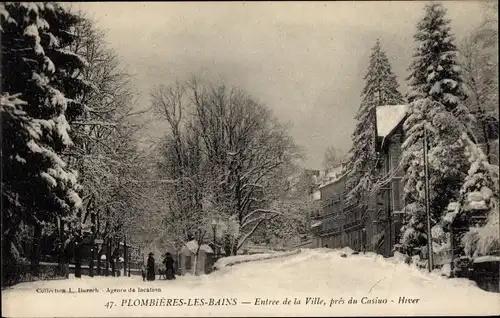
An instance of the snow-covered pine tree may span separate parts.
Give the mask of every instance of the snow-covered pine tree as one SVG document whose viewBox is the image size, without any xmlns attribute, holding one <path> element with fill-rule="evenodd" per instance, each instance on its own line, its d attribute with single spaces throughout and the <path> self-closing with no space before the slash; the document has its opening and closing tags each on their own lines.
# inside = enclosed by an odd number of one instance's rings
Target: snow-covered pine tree
<svg viewBox="0 0 500 318">
<path fill-rule="evenodd" d="M 14 266 L 16 262 L 15 255 L 19 255 L 16 237 L 20 224 L 31 225 L 34 229 L 34 244 L 32 258 L 37 264 L 39 249 L 38 242 L 43 232 L 57 228 L 58 221 L 65 221 L 69 227 L 79 227 L 75 215 L 81 204 L 76 171 L 69 170 L 61 156 L 66 149 L 72 145 L 68 132 L 70 128 L 67 121 L 67 113 L 77 114 L 81 112 L 83 107 L 70 98 L 82 93 L 85 84 L 76 80 L 69 80 L 69 75 L 83 68 L 85 64 L 83 59 L 62 49 L 63 45 L 72 39 L 71 28 L 77 17 L 65 12 L 58 4 L 46 3 L 27 3 L 0 3 L 2 47 L 2 95 L 1 112 L 3 133 L 2 144 L 2 195 L 3 211 L 2 222 L 3 260 Z M 38 266 L 34 266 L 35 274 Z"/>
<path fill-rule="evenodd" d="M 414 37 L 418 44 L 414 56 L 414 60 L 410 67 L 409 84 L 411 88 L 408 95 L 409 102 L 422 98 L 430 97 L 444 105 L 447 111 L 451 112 L 465 124 L 469 123 L 471 119 L 469 112 L 463 102 L 466 98 L 466 94 L 464 88 L 464 80 L 462 74 L 462 70 L 458 60 L 458 50 L 454 43 L 454 37 L 449 26 L 450 20 L 446 19 L 446 9 L 439 3 L 432 3 L 425 6 L 425 17 L 417 24 L 417 31 Z"/>
<path fill-rule="evenodd" d="M 449 20 L 445 19 L 446 11 L 441 4 L 431 3 L 425 7 L 425 17 L 417 24 L 417 31 L 414 37 L 417 42 L 417 48 L 414 56 L 415 60 L 411 65 L 409 78 L 410 84 L 408 116 L 404 124 L 406 140 L 402 146 L 403 150 L 402 158 L 405 170 L 405 209 L 406 213 L 403 223 L 401 242 L 403 247 L 409 252 L 426 244 L 426 226 L 423 152 L 423 126 L 427 127 L 428 137 L 428 158 L 430 182 L 430 203 L 432 226 L 436 225 L 450 200 L 457 199 L 459 190 L 468 168 L 465 152 L 465 143 L 463 132 L 467 131 L 470 115 L 463 102 L 466 97 L 464 92 L 460 66 L 457 61 L 457 53 L 449 25 Z"/>
<path fill-rule="evenodd" d="M 382 49 L 378 39 L 372 49 L 368 69 L 364 78 L 366 82 L 361 97 L 362 99 L 361 104 L 355 117 L 357 123 L 352 136 L 353 144 L 348 156 L 349 159 L 346 168 L 349 173 L 349 186 L 350 192 L 348 196 L 349 201 L 354 202 L 361 199 L 361 195 L 369 190 L 376 175 L 375 170 L 376 155 L 375 151 L 376 123 L 376 107 L 382 105 L 397 105 L 404 102 L 403 96 L 398 89 L 398 84 L 396 78 L 391 69 L 389 61 L 385 53 Z"/>
<path fill-rule="evenodd" d="M 487 157 L 479 147 L 467 138 L 467 152 L 471 165 L 464 183 L 461 189 L 460 207 L 458 210 L 459 216 L 464 218 L 471 226 L 468 232 L 466 232 L 461 241 L 462 244 L 461 249 L 466 256 L 473 258 L 480 256 L 493 255 L 498 255 L 500 248 L 499 209 L 499 170 L 497 165 L 493 165 L 488 162 Z M 448 219 L 452 220 L 458 215 L 453 215 Z"/>
<path fill-rule="evenodd" d="M 423 140 L 423 127 L 426 126 L 428 145 L 428 162 L 431 226 L 438 224 L 442 214 L 450 200 L 456 199 L 458 195 L 458 190 L 463 179 L 467 166 L 464 150 L 465 141 L 462 134 L 461 123 L 452 113 L 448 112 L 442 104 L 429 98 L 415 100 L 411 103 L 408 112 L 408 116 L 403 126 L 406 135 L 406 139 L 402 146 L 403 152 L 402 159 L 405 172 L 403 179 L 405 186 L 405 216 L 403 222 L 401 242 L 404 248 L 408 250 L 425 246 L 427 242 L 426 234 L 425 191 Z"/>
</svg>

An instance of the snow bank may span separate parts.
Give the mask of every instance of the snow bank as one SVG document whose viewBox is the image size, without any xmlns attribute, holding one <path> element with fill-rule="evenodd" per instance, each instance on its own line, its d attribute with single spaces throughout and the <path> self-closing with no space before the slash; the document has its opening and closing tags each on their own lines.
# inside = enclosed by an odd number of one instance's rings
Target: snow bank
<svg viewBox="0 0 500 318">
<path fill-rule="evenodd" d="M 474 263 L 493 262 L 500 262 L 500 256 L 486 255 L 488 256 L 482 256 L 478 257 L 473 260 Z"/>
<path fill-rule="evenodd" d="M 219 269 L 230 266 L 243 263 L 271 259 L 294 255 L 300 253 L 301 250 L 293 250 L 295 251 L 281 252 L 269 253 L 265 253 L 246 255 L 238 255 L 234 256 L 224 257 L 218 260 L 214 265 L 214 269 L 218 270 Z"/>
<path fill-rule="evenodd" d="M 341 253 L 341 255 L 345 255 L 347 256 L 351 255 L 355 253 L 355 251 L 349 247 L 344 247 L 337 251 Z"/>
<path fill-rule="evenodd" d="M 353 250 L 307 249 L 290 256 L 271 259 L 264 262 L 248 262 L 206 275 L 196 276 L 180 276 L 174 281 L 158 280 L 144 283 L 141 277 L 102 277 L 22 283 L 2 292 L 2 309 L 5 316 L 67 317 L 84 315 L 89 317 L 150 316 L 169 317 L 208 316 L 230 317 L 245 316 L 373 316 L 390 316 L 493 315 L 498 314 L 500 307 L 498 295 L 481 290 L 471 281 L 464 279 L 448 279 L 437 273 L 427 273 L 402 263 L 403 258 L 399 253 L 389 260 L 373 253 L 353 255 L 344 258 L 339 255 L 343 252 L 349 253 Z M 183 300 L 184 305 L 175 306 L 155 305 L 128 305 L 139 299 L 158 301 L 175 298 L 179 302 Z M 97 293 L 55 293 L 44 290 L 63 289 L 99 289 Z M 306 304 L 305 297 L 320 297 L 325 301 L 325 305 Z M 209 300 L 231 299 L 224 304 L 211 306 L 206 304 Z M 365 300 L 371 300 L 376 298 L 387 300 L 385 304 L 367 304 Z M 400 303 L 401 297 L 419 299 L 418 303 Z M 293 302 L 296 297 L 301 304 L 282 305 L 286 297 Z M 261 300 L 276 300 L 276 305 L 262 305 Z M 198 299 L 198 306 L 186 305 L 189 300 L 193 305 L 194 299 Z M 350 298 L 358 300 L 357 304 L 347 304 Z M 104 306 L 111 301 L 116 305 L 111 308 Z M 331 302 L 343 298 L 343 304 Z M 107 288 L 117 290 L 113 293 L 107 292 Z M 137 288 L 149 290 L 140 293 Z M 137 292 L 128 292 L 131 287 Z M 206 302 L 200 306 L 201 298 Z"/>
<path fill-rule="evenodd" d="M 450 277 L 451 273 L 451 265 L 449 264 L 445 264 L 441 267 L 440 271 L 441 275 L 445 276 L 446 277 Z"/>
<path fill-rule="evenodd" d="M 203 251 L 207 253 L 213 253 L 213 249 L 208 245 L 206 244 L 202 244 L 200 247 L 197 242 L 198 241 L 193 240 L 188 242 L 185 245 L 189 251 L 195 254 L 198 252 L 198 247 L 200 251 Z"/>
</svg>

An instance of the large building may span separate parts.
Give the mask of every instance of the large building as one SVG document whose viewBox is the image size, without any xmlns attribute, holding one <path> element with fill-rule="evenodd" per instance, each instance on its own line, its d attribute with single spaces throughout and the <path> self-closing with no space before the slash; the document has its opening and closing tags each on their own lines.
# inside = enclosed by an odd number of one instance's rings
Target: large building
<svg viewBox="0 0 500 318">
<path fill-rule="evenodd" d="M 397 248 L 401 233 L 402 217 L 404 203 L 404 186 L 402 180 L 404 173 L 403 169 L 400 165 L 402 151 L 401 147 L 405 137 L 403 127 L 408 105 L 386 105 L 377 107 L 376 112 L 376 145 L 374 150 L 378 158 L 376 168 L 380 176 L 376 184 L 367 195 L 363 204 L 356 204 L 346 205 L 346 181 L 347 175 L 339 168 L 329 174 L 319 186 L 317 192 L 317 199 L 321 200 L 322 209 L 316 212 L 312 217 L 311 231 L 314 237 L 312 247 L 321 247 L 339 248 L 347 246 L 358 251 L 371 251 L 390 257 Z M 498 120 L 487 126 L 476 123 L 471 136 L 485 151 L 490 153 L 489 159 L 491 163 L 498 165 Z"/>
<path fill-rule="evenodd" d="M 327 174 L 324 178 L 324 182 L 320 183 L 315 198 L 321 201 L 321 209 L 311 216 L 312 221 L 311 230 L 314 236 L 313 243 L 313 247 L 329 247 L 334 248 L 346 245 L 346 238 L 343 236 L 344 214 L 345 181 L 345 175 L 342 175 L 342 168 L 338 167 Z"/>
<path fill-rule="evenodd" d="M 313 247 L 324 247 L 339 248 L 347 246 L 358 251 L 373 251 L 386 256 L 391 255 L 395 245 L 399 239 L 399 230 L 401 226 L 401 209 L 403 205 L 403 186 L 401 180 L 403 172 L 399 165 L 401 150 L 401 144 L 404 140 L 402 125 L 407 109 L 407 105 L 389 105 L 377 107 L 377 124 L 376 149 L 378 161 L 376 169 L 380 171 L 382 178 L 372 192 L 368 194 L 366 203 L 346 205 L 346 180 L 347 176 L 340 167 L 329 174 L 328 178 L 318 187 L 317 198 L 321 201 L 322 209 L 312 216 L 311 232 L 314 234 Z"/>
</svg>

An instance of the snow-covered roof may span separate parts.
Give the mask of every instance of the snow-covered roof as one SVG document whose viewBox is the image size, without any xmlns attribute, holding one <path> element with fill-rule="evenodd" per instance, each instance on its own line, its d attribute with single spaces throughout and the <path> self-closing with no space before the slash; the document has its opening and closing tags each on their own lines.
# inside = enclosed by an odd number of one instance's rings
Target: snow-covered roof
<svg viewBox="0 0 500 318">
<path fill-rule="evenodd" d="M 208 245 L 207 244 L 203 244 L 200 246 L 200 250 L 204 251 L 206 253 L 214 253 L 213 249 Z"/>
<path fill-rule="evenodd" d="M 311 224 L 311 228 L 314 228 L 319 226 L 323 223 L 320 221 L 316 221 L 318 222 L 313 222 L 315 223 Z"/>
<path fill-rule="evenodd" d="M 342 172 L 342 168 L 344 168 L 340 165 L 330 170 L 326 175 L 326 177 L 327 179 L 334 178 Z"/>
<path fill-rule="evenodd" d="M 393 130 L 404 118 L 408 109 L 408 105 L 386 105 L 377 107 L 376 111 L 377 129 L 377 133 L 379 137 L 385 137 L 390 134 Z"/>
<path fill-rule="evenodd" d="M 193 241 L 190 241 L 185 244 L 188 249 L 193 253 L 196 253 L 198 249 L 198 244 L 195 240 L 191 240 Z"/>
<path fill-rule="evenodd" d="M 187 242 L 185 245 L 189 251 L 193 253 L 197 253 L 198 249 L 198 243 L 194 240 Z M 214 253 L 212 248 L 208 245 L 206 244 L 202 244 L 199 248 L 200 250 L 205 252 L 208 253 Z"/>
<path fill-rule="evenodd" d="M 341 165 L 329 171 L 325 175 L 323 179 L 317 188 L 321 188 L 333 183 L 337 182 L 339 180 L 344 176 L 343 170 L 343 166 Z"/>
</svg>

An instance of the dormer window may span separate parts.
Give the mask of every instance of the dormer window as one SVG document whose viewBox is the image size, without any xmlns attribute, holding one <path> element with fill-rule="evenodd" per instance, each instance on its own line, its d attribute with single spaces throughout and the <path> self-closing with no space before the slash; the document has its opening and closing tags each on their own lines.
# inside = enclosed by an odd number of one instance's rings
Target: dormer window
<svg viewBox="0 0 500 318">
<path fill-rule="evenodd" d="M 495 118 L 491 116 L 490 116 L 487 121 L 486 126 L 486 134 L 488 139 L 490 140 L 494 140 L 499 138 L 499 121 Z"/>
</svg>

